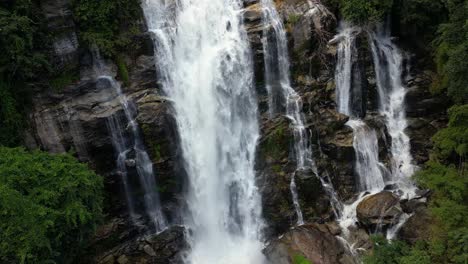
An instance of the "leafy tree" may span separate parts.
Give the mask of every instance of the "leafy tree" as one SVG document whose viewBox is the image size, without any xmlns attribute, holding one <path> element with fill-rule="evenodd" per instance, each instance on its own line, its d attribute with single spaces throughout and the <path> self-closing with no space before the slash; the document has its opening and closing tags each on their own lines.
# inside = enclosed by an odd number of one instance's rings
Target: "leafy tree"
<svg viewBox="0 0 468 264">
<path fill-rule="evenodd" d="M 29 0 L 20 0 L 16 1 L 6 1 L 0 3 L 0 49 L 2 52 L 0 59 L 0 145 L 15 146 L 19 144 L 21 140 L 21 131 L 24 126 L 24 117 L 29 100 L 30 86 L 31 82 L 44 74 L 49 72 L 50 68 L 45 51 L 48 42 L 46 36 L 42 17 L 39 13 L 38 8 Z"/>
<path fill-rule="evenodd" d="M 90 170 L 83 164 L 78 163 L 71 155 L 51 155 L 40 151 L 28 152 L 20 148 L 10 148 L 0 147 L 0 263 L 70 263 L 88 237 L 93 231 L 101 217 L 102 209 L 102 179 Z"/>
<path fill-rule="evenodd" d="M 370 22 L 378 22 L 384 19 L 385 15 L 390 14 L 393 4 L 393 0 L 340 0 L 339 3 L 340 9 L 343 16 L 347 21 L 350 21 L 356 24 L 366 24 Z"/>
<path fill-rule="evenodd" d="M 436 48 L 435 55 L 438 74 L 438 78 L 434 84 L 433 90 L 440 91 L 447 91 L 448 95 L 457 103 L 463 104 L 468 102 L 468 25 L 465 18 L 468 17 L 468 2 L 464 0 L 444 0 L 444 4 L 448 11 L 449 20 L 439 26 L 438 36 L 434 42 Z"/>
<path fill-rule="evenodd" d="M 135 18 L 141 16 L 141 10 L 138 0 L 103 0 L 99 1 L 91 0 L 75 0 L 73 12 L 79 27 L 80 37 L 84 44 L 91 48 L 95 44 L 103 54 L 110 57 L 117 55 L 119 50 L 128 50 L 132 43 L 131 37 L 139 32 L 139 26 Z"/>
</svg>

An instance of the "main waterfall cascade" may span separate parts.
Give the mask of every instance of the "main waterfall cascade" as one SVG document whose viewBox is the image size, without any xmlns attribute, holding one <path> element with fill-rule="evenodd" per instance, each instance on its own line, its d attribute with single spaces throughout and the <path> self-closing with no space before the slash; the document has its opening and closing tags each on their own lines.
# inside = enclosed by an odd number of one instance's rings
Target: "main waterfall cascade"
<svg viewBox="0 0 468 264">
<path fill-rule="evenodd" d="M 261 231 L 263 227 L 261 212 L 261 202 L 255 182 L 254 164 L 256 147 L 259 136 L 257 101 L 253 86 L 253 65 L 249 43 L 242 23 L 241 0 L 181 0 L 176 2 L 160 0 L 145 0 L 142 4 L 148 26 L 154 40 L 158 75 L 164 91 L 172 104 L 177 123 L 186 171 L 189 178 L 189 185 L 185 223 L 190 227 L 189 242 L 191 247 L 185 262 L 195 264 L 220 263 L 228 264 L 241 263 L 263 263 Z"/>
<path fill-rule="evenodd" d="M 111 136 L 112 144 L 117 155 L 116 163 L 118 172 L 122 178 L 128 207 L 132 221 L 136 223 L 138 216 L 135 204 L 134 193 L 137 192 L 132 186 L 129 174 L 128 167 L 135 167 L 139 180 L 138 187 L 142 189 L 144 194 L 144 212 L 149 219 L 153 231 L 158 232 L 164 230 L 167 226 L 167 221 L 161 210 L 161 206 L 153 169 L 153 165 L 145 148 L 141 135 L 139 126 L 135 119 L 136 115 L 136 110 L 133 104 L 122 91 L 120 84 L 112 77 L 97 50 L 93 50 L 93 56 L 94 66 L 93 68 L 97 82 L 101 82 L 106 87 L 110 86 L 114 91 L 124 112 L 124 117 L 122 118 L 115 114 L 108 118 L 107 122 L 107 126 Z"/>
</svg>

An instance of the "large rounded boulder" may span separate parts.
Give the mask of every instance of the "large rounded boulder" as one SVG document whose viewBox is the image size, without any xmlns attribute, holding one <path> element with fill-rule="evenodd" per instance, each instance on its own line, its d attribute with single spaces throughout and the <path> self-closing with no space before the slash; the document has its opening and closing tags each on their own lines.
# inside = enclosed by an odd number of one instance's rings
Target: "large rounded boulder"
<svg viewBox="0 0 468 264">
<path fill-rule="evenodd" d="M 387 191 L 384 191 L 367 197 L 360 202 L 357 207 L 357 217 L 360 223 L 369 228 L 382 227 L 382 228 L 390 226 L 396 224 L 398 220 L 402 213 L 401 206 L 400 208 L 399 198 L 392 193 Z"/>
</svg>

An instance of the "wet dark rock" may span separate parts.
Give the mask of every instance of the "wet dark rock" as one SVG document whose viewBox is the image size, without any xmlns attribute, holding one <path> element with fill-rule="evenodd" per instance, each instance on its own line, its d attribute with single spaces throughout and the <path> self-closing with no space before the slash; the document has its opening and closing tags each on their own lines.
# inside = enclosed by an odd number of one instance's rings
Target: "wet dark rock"
<svg viewBox="0 0 468 264">
<path fill-rule="evenodd" d="M 292 264 L 295 256 L 299 255 L 304 257 L 312 263 L 317 264 L 348 264 L 355 263 L 353 259 L 349 257 L 343 245 L 330 231 L 327 226 L 323 225 L 314 224 L 312 225 L 305 225 L 294 228 L 279 238 L 272 241 L 264 251 L 268 261 L 273 264 Z"/>
<path fill-rule="evenodd" d="M 303 215 L 305 222 L 312 222 L 317 219 L 324 219 L 329 218 L 332 213 L 331 210 L 330 203 L 328 195 L 323 188 L 321 182 L 311 169 L 307 170 L 300 170 L 295 173 L 295 179 L 299 202 L 301 206 Z"/>
<path fill-rule="evenodd" d="M 268 225 L 266 232 L 267 237 L 276 236 L 285 231 L 296 221 L 296 216 L 292 200 L 290 188 L 291 175 L 295 170 L 295 164 L 289 161 L 289 152 L 293 137 L 289 128 L 289 124 L 287 119 L 281 117 L 273 120 L 264 120 L 261 130 L 262 131 L 259 145 L 256 165 L 257 177 L 257 182 L 262 198 L 262 203 L 263 215 Z"/>
<path fill-rule="evenodd" d="M 403 200 L 399 203 L 401 203 L 401 207 L 403 211 L 404 212 L 410 214 L 418 210 L 419 208 L 428 206 L 427 205 L 427 202 L 425 198 L 423 198 L 419 199 Z"/>
<path fill-rule="evenodd" d="M 398 234 L 398 238 L 412 244 L 416 243 L 418 241 L 427 241 L 430 237 L 430 223 L 434 222 L 430 214 L 429 210 L 424 206 L 419 206 L 415 211 L 411 217 L 410 217 L 399 231 Z"/>
<path fill-rule="evenodd" d="M 181 253 L 188 249 L 188 245 L 185 239 L 185 228 L 181 226 L 174 226 L 158 234 L 152 235 L 145 237 L 139 237 L 115 248 L 97 257 L 94 261 L 99 264 L 132 263 L 168 264 L 173 264 L 182 263 L 182 258 Z"/>
</svg>

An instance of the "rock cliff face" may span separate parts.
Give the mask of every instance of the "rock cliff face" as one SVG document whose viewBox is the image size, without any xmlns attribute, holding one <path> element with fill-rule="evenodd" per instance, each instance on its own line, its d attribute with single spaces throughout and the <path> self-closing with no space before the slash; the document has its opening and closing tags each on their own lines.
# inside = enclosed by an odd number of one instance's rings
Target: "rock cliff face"
<svg viewBox="0 0 468 264">
<path fill-rule="evenodd" d="M 105 235 L 96 234 L 96 240 L 91 246 L 96 257 L 93 261 L 101 263 L 169 263 L 186 245 L 183 239 L 183 231 L 176 227 L 155 238 L 138 239 L 140 230 L 128 223 L 121 179 L 116 170 L 116 156 L 107 124 L 110 116 L 124 116 L 118 95 L 107 82 L 94 79 L 91 52 L 79 46 L 76 30 L 67 0 L 43 0 L 41 5 L 53 37 L 53 58 L 57 67 L 79 69 L 80 79 L 57 92 L 47 88 L 37 88 L 33 98 L 34 106 L 30 116 L 30 128 L 24 139 L 28 146 L 56 153 L 71 151 L 106 179 L 108 222 L 100 229 Z M 259 142 L 256 168 L 263 201 L 263 214 L 268 226 L 265 232 L 268 240 L 286 232 L 282 239 L 274 239 L 265 252 L 273 263 L 291 263 L 295 253 L 304 255 L 315 263 L 354 263 L 346 255 L 346 250 L 335 237 L 339 232 L 332 222 L 335 218 L 326 190 L 311 171 L 296 172 L 299 200 L 306 223 L 314 223 L 287 231 L 297 222 L 289 186 L 291 177 L 295 170 L 295 160 L 291 157 L 292 139 L 290 121 L 285 117 L 268 118 L 266 91 L 263 83 L 264 69 L 262 39 L 269 26 L 263 24 L 261 8 L 258 0 L 244 0 L 244 18 L 254 56 L 261 117 L 261 138 Z M 286 24 L 292 63 L 292 80 L 296 91 L 300 94 L 319 175 L 328 177 L 342 200 L 349 200 L 355 193 L 353 131 L 345 125 L 349 118 L 336 111 L 334 75 L 336 50 L 329 42 L 335 34 L 337 23 L 335 16 L 320 1 L 300 0 L 277 0 L 277 7 Z M 163 209 L 176 224 L 180 210 L 184 207 L 183 194 L 186 179 L 182 164 L 175 123 L 170 104 L 164 97 L 157 82 L 152 48 L 146 34 L 137 38 L 143 48 L 123 56 L 129 70 L 129 81 L 122 84 L 122 90 L 137 108 L 137 119 L 154 166 L 163 204 Z M 419 165 L 427 160 L 431 137 L 436 130 L 445 124 L 444 116 L 446 105 L 445 98 L 431 98 L 427 88 L 430 83 L 430 72 L 410 67 L 407 99 L 409 122 L 408 134 L 411 138 L 412 154 Z M 367 102 L 355 102 L 363 106 L 361 112 L 368 111 L 369 123 L 380 131 L 380 141 L 388 140 L 381 121 L 375 114 L 375 80 L 369 54 L 364 47 L 367 40 L 362 37 L 362 69 L 357 69 L 362 76 L 362 82 L 369 94 Z M 377 205 L 368 201 L 370 206 L 362 206 L 362 223 L 371 224 L 374 215 L 369 215 Z M 420 235 L 407 228 L 402 228 L 402 236 L 411 240 Z M 117 77 L 117 67 L 110 60 L 106 64 Z M 167 258 L 155 257 L 154 252 L 162 249 Z M 412 217 L 407 224 L 413 225 L 417 218 Z M 383 146 L 380 155 L 385 158 L 386 150 Z M 412 211 L 425 213 L 422 208 Z"/>
</svg>

